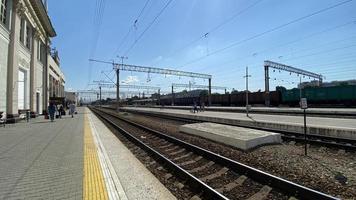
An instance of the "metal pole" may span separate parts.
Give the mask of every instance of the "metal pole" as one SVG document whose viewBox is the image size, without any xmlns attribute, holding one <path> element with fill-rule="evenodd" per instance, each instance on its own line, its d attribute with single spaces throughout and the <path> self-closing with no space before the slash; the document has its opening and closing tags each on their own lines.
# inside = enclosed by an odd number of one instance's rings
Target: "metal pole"
<svg viewBox="0 0 356 200">
<path fill-rule="evenodd" d="M 116 90 L 117 106 L 119 106 L 119 98 L 120 100 L 119 91 L 119 84 L 120 86 L 119 79 L 119 69 L 120 68 L 116 69 L 116 73 L 117 77 L 116 86 L 117 87 Z"/>
<path fill-rule="evenodd" d="M 210 108 L 211 105 L 211 78 L 209 78 L 209 83 L 208 96 L 208 104 Z"/>
<path fill-rule="evenodd" d="M 268 66 L 264 66 L 265 72 L 265 105 L 268 106 L 270 105 L 269 88 L 269 68 Z"/>
<path fill-rule="evenodd" d="M 116 71 L 117 75 L 117 84 L 116 82 L 117 90 L 117 106 L 119 106 L 119 98 L 120 100 L 119 91 L 119 84 L 120 86 L 119 81 L 119 66 L 118 66 Z M 124 63 L 123 61 L 124 59 L 128 59 L 128 57 L 122 56 L 121 57 L 117 56 L 117 57 L 121 58 L 122 63 L 121 61 L 122 67 Z M 113 64 L 114 66 L 114 63 Z"/>
<path fill-rule="evenodd" d="M 306 109 L 302 109 L 304 110 L 304 136 L 305 150 L 305 156 L 307 156 L 307 135 L 306 120 Z"/>
<path fill-rule="evenodd" d="M 247 116 L 249 116 L 248 109 L 248 76 L 249 78 L 248 71 L 248 67 L 246 67 L 246 112 Z"/>
<path fill-rule="evenodd" d="M 174 87 L 172 83 L 172 106 L 174 106 Z"/>
<path fill-rule="evenodd" d="M 159 107 L 161 105 L 160 98 L 160 89 L 158 89 L 158 99 Z"/>
<path fill-rule="evenodd" d="M 301 105 L 302 92 L 302 88 L 301 81 L 302 77 L 300 75 L 300 82 L 299 87 L 300 91 L 299 89 L 300 93 L 300 103 Z"/>
<path fill-rule="evenodd" d="M 100 100 L 99 98 L 100 102 L 99 104 L 100 106 L 101 107 L 102 98 L 101 94 L 102 96 L 101 91 L 101 86 L 99 86 L 99 94 Z"/>
</svg>

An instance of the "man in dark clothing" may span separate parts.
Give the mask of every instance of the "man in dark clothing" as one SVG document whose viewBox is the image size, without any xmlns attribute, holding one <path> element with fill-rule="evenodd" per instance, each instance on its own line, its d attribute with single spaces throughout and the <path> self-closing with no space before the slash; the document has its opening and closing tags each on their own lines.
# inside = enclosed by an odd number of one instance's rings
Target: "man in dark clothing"
<svg viewBox="0 0 356 200">
<path fill-rule="evenodd" d="M 51 102 L 49 106 L 48 107 L 48 112 L 50 116 L 51 122 L 55 121 L 54 120 L 54 116 L 56 111 L 56 106 L 54 105 L 55 104 Z"/>
<path fill-rule="evenodd" d="M 64 111 L 64 109 L 62 105 L 61 104 L 58 110 L 59 114 L 59 117 L 60 119 Z"/>
</svg>

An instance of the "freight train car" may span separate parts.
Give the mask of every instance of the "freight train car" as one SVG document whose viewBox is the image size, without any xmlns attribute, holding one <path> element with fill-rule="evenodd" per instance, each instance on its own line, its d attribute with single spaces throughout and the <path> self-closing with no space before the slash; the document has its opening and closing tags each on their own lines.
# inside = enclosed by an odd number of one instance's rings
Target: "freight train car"
<svg viewBox="0 0 356 200">
<path fill-rule="evenodd" d="M 263 105 L 265 104 L 265 100 L 266 94 L 263 92 L 252 92 L 250 93 L 249 94 L 249 104 L 252 105 Z M 246 105 L 246 93 L 244 92 L 238 92 L 240 93 L 231 94 L 231 106 L 242 106 Z M 281 102 L 281 95 L 280 91 L 273 91 L 269 93 L 270 97 L 270 104 L 274 106 L 278 106 Z"/>
<path fill-rule="evenodd" d="M 356 85 L 339 85 L 341 86 L 323 87 L 314 87 L 306 88 L 302 89 L 302 97 L 307 98 L 308 102 L 311 106 L 325 106 L 329 105 L 336 106 L 345 106 L 349 107 L 352 106 L 356 106 Z M 295 88 L 290 90 L 281 90 L 282 98 L 282 103 L 288 105 L 292 106 L 296 106 L 299 104 L 300 96 L 300 90 Z"/>
</svg>

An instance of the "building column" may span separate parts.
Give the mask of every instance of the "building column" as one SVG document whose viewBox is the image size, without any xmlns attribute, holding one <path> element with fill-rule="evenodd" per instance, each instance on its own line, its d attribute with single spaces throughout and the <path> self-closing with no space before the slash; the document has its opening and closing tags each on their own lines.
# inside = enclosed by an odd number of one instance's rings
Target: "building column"
<svg viewBox="0 0 356 200">
<path fill-rule="evenodd" d="M 35 86 L 36 84 L 36 67 L 35 65 L 37 57 L 37 52 L 38 40 L 39 36 L 37 30 L 33 29 L 34 31 L 32 39 L 31 53 L 30 72 L 30 111 L 34 113 L 36 112 L 36 93 L 37 91 Z"/>
<path fill-rule="evenodd" d="M 48 37 L 46 34 L 45 45 L 45 63 L 43 65 L 43 100 L 43 113 L 47 113 L 47 108 L 49 100 L 49 96 L 48 81 L 49 78 L 48 73 L 48 67 L 49 69 L 48 62 L 49 50 L 48 46 L 49 44 Z"/>
<path fill-rule="evenodd" d="M 24 5 L 20 2 L 16 0 L 13 1 L 13 6 L 12 10 L 13 10 L 11 17 L 11 23 L 10 27 L 11 27 L 10 39 L 8 57 L 7 85 L 7 107 L 6 112 L 8 116 L 8 122 L 15 122 L 15 119 L 18 115 L 18 72 L 19 68 L 18 57 L 17 53 L 19 50 L 19 43 L 21 20 L 21 16 L 25 13 L 25 9 Z"/>
</svg>

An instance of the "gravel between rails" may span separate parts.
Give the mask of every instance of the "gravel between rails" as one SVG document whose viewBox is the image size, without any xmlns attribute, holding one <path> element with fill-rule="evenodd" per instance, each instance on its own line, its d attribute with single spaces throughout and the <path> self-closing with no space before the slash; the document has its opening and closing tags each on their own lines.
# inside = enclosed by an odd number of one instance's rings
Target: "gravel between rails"
<svg viewBox="0 0 356 200">
<path fill-rule="evenodd" d="M 317 146 L 309 146 L 308 151 L 308 156 L 304 156 L 304 150 L 303 146 L 292 142 L 279 145 L 273 145 L 261 147 L 250 152 L 244 152 L 232 147 L 221 144 L 199 137 L 179 132 L 178 127 L 184 123 L 171 120 L 161 119 L 155 117 L 151 117 L 128 113 L 121 113 L 122 116 L 146 126 L 160 131 L 188 142 L 209 150 L 237 161 L 267 172 L 286 179 L 311 188 L 343 199 L 356 199 L 356 153 Z"/>
<path fill-rule="evenodd" d="M 185 184 L 183 188 L 179 188 L 178 184 L 180 183 L 184 184 L 184 182 L 178 178 L 174 176 L 168 179 L 165 178 L 166 174 L 170 173 L 169 172 L 164 166 L 157 162 L 152 158 L 142 149 L 138 147 L 133 143 L 125 137 L 117 130 L 115 129 L 109 124 L 105 121 L 102 121 L 117 137 L 136 157 L 140 162 L 144 164 L 149 171 L 166 187 L 167 187 L 174 196 L 178 199 L 185 199 L 183 200 L 189 199 L 196 194 L 194 191 L 189 188 L 190 187 L 186 185 Z M 116 119 L 114 118 L 110 118 L 114 120 Z"/>
<path fill-rule="evenodd" d="M 181 156 L 189 152 L 179 146 L 173 145 L 166 148 L 161 148 L 164 140 L 154 136 L 152 134 L 142 130 L 142 129 L 135 127 L 115 118 L 109 117 L 112 120 L 118 123 L 126 130 L 142 141 L 155 149 L 164 155 L 168 158 L 172 160 L 177 157 Z M 231 191 L 222 193 L 231 199 L 246 199 L 250 197 L 261 190 L 264 185 L 262 185 L 250 179 L 246 179 L 241 186 L 233 188 Z M 215 189 L 221 188 L 232 181 L 237 179 L 240 175 L 236 174 L 230 170 L 224 173 L 223 175 L 213 179 L 204 181 L 210 185 L 214 183 Z M 218 164 L 214 164 L 202 170 L 196 172 L 192 172 L 192 174 L 200 179 L 207 176 L 219 171 L 224 167 Z M 268 195 L 270 198 L 268 199 L 287 199 L 289 197 L 273 189 Z M 193 163 L 182 168 L 188 169 L 189 168 L 194 169 L 203 165 L 209 162 L 209 160 L 201 159 L 200 162 Z M 160 177 L 160 181 L 166 174 L 158 173 L 153 170 L 152 171 Z M 189 154 L 190 160 L 193 160 L 199 155 Z M 137 148 L 134 149 L 135 155 L 141 156 L 141 154 L 137 154 Z M 182 195 L 179 191 L 177 197 Z M 173 187 L 167 187 L 171 190 Z M 181 163 L 180 161 L 175 163 Z M 144 154 L 143 156 L 148 156 Z"/>
</svg>

